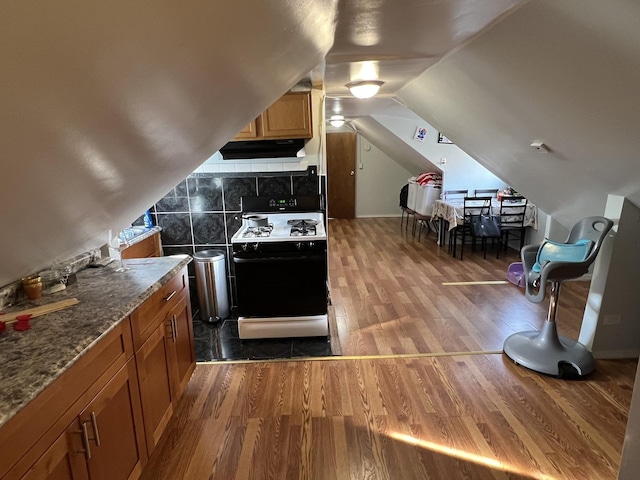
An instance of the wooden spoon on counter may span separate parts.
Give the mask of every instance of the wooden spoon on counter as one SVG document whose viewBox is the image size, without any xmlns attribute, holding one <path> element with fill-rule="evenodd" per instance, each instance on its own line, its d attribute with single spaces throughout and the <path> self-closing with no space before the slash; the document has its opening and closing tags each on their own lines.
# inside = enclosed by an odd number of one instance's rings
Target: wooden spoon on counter
<svg viewBox="0 0 640 480">
<path fill-rule="evenodd" d="M 27 316 L 31 316 L 28 318 L 33 318 L 57 311 L 65 309 L 79 303 L 78 298 L 70 298 L 67 299 L 40 306 L 13 312 L 9 313 L 0 314 L 0 321 L 8 325 L 19 321 L 18 317 Z"/>
</svg>

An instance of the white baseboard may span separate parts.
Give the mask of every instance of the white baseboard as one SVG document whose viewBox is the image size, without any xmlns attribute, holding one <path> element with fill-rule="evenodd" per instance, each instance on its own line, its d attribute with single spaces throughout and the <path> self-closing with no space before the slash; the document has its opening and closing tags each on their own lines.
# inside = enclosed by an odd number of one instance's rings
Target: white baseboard
<svg viewBox="0 0 640 480">
<path fill-rule="evenodd" d="M 356 215 L 356 218 L 400 218 L 401 216 L 402 215 L 392 214 L 378 214 L 376 215 Z"/>
</svg>

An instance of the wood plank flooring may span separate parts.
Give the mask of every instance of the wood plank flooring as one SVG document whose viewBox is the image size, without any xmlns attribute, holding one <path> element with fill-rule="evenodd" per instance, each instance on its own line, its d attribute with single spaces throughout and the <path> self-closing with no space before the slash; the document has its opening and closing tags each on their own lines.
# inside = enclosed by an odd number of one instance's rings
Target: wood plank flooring
<svg viewBox="0 0 640 480">
<path fill-rule="evenodd" d="M 506 335 L 524 328 L 538 328 L 546 312 L 546 302 L 537 306 L 525 300 L 520 289 L 512 285 L 441 285 L 446 282 L 504 279 L 507 264 L 518 259 L 515 254 L 505 259 L 486 258 L 469 251 L 464 261 L 453 259 L 435 245 L 433 234 L 420 242 L 400 230 L 397 218 L 330 221 L 330 246 L 333 342 L 338 342 L 344 356 L 318 360 L 199 364 L 163 439 L 145 469 L 142 479 L 328 479 L 548 479 L 616 479 L 637 361 L 597 361 L 597 371 L 584 381 L 557 380 L 518 367 L 502 354 L 476 352 L 499 350 Z M 562 292 L 560 302 L 561 331 L 576 338 L 589 285 L 585 282 L 571 282 Z M 363 359 L 348 355 L 372 355 Z"/>
<path fill-rule="evenodd" d="M 501 350 L 504 341 L 510 334 L 523 330 L 539 329 L 547 313 L 548 303 L 534 304 L 524 298 L 523 290 L 511 284 L 442 285 L 451 282 L 472 282 L 505 280 L 509 263 L 519 261 L 517 251 L 511 250 L 497 259 L 491 249 L 484 260 L 480 251 L 472 252 L 469 247 L 464 260 L 453 259 L 446 248 L 438 248 L 434 233 L 427 236 L 423 233 L 421 242 L 401 228 L 397 219 L 376 218 L 372 219 L 329 220 L 330 289 L 340 351 L 344 355 L 360 355 Z M 558 325 L 561 334 L 574 338 L 578 337 L 589 286 L 589 282 L 578 281 L 564 283 L 559 306 Z"/>
</svg>

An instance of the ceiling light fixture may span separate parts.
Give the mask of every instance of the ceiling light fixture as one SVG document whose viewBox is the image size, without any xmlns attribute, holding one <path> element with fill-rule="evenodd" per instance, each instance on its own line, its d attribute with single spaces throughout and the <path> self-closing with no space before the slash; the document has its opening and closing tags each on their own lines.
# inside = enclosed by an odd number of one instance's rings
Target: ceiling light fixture
<svg viewBox="0 0 640 480">
<path fill-rule="evenodd" d="M 364 80 L 350 83 L 346 85 L 349 89 L 352 95 L 358 98 L 364 99 L 373 97 L 378 91 L 384 82 L 377 80 Z"/>
<path fill-rule="evenodd" d="M 334 127 L 338 128 L 344 125 L 345 121 L 344 116 L 342 115 L 332 115 L 330 118 L 329 123 Z"/>
</svg>

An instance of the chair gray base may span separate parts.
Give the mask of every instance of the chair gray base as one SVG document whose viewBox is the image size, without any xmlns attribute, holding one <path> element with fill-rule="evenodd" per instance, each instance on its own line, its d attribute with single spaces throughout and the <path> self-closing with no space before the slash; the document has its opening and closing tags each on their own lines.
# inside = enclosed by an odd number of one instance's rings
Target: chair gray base
<svg viewBox="0 0 640 480">
<path fill-rule="evenodd" d="M 527 331 L 515 333 L 506 339 L 503 347 L 504 353 L 516 363 L 537 372 L 559 377 L 579 377 L 587 375 L 595 369 L 595 361 L 590 351 L 582 344 L 564 337 L 558 337 L 555 322 L 545 321 L 540 331 Z"/>
</svg>

